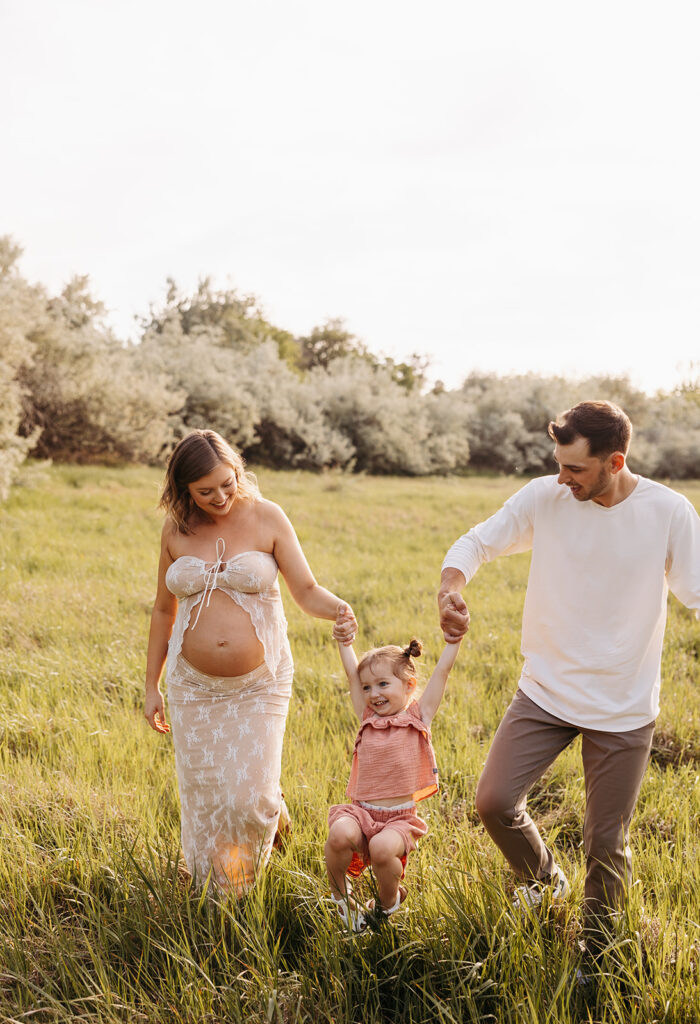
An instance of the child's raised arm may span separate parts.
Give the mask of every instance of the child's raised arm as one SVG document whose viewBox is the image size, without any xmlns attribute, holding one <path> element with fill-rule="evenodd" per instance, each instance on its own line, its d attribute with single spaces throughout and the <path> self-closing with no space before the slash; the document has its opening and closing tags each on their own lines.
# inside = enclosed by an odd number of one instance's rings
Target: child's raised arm
<svg viewBox="0 0 700 1024">
<path fill-rule="evenodd" d="M 418 702 L 423 720 L 429 726 L 443 698 L 448 677 L 456 659 L 460 646 L 461 641 L 446 644 L 440 656 L 433 672 Z"/>
<path fill-rule="evenodd" d="M 357 669 L 358 661 L 352 644 L 352 640 L 342 640 L 338 637 L 337 628 L 345 624 L 352 613 L 347 605 L 340 605 L 338 609 L 333 634 L 338 643 L 338 649 L 343 667 L 348 680 L 350 693 L 354 709 L 359 719 L 361 719 L 365 708 L 365 702 Z"/>
</svg>

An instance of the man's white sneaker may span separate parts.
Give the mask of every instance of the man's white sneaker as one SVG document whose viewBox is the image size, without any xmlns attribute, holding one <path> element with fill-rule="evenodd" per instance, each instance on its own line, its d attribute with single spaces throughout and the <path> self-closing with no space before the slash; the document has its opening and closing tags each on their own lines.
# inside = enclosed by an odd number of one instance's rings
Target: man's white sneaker
<svg viewBox="0 0 700 1024">
<path fill-rule="evenodd" d="M 551 902 L 558 901 L 565 899 L 569 895 L 570 885 L 562 870 L 556 866 L 548 883 L 536 882 L 518 887 L 515 891 L 513 902 L 513 907 L 519 910 L 524 914 L 539 907 L 544 901 L 546 893 L 549 892 Z"/>
</svg>

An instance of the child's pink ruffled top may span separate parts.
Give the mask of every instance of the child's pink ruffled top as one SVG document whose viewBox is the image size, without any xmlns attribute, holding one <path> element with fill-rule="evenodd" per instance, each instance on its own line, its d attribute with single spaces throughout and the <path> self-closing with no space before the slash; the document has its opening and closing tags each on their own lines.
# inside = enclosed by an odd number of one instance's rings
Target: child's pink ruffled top
<svg viewBox="0 0 700 1024">
<path fill-rule="evenodd" d="M 346 793 L 350 799 L 368 801 L 411 793 L 414 801 L 422 800 L 438 791 L 438 771 L 429 728 L 423 721 L 418 703 L 413 700 L 404 711 L 395 715 L 383 717 L 376 714 L 369 707 L 365 709 L 355 743 L 349 781 Z"/>
</svg>

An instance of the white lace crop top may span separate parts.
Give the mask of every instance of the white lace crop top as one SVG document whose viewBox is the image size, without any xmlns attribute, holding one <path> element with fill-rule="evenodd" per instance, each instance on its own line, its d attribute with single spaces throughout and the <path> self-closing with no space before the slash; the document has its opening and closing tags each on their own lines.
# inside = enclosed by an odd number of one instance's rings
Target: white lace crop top
<svg viewBox="0 0 700 1024">
<path fill-rule="evenodd" d="M 165 580 L 167 588 L 178 598 L 177 614 L 169 642 L 167 663 L 168 675 L 174 670 L 186 630 L 196 628 L 203 608 L 209 603 L 213 589 L 220 589 L 248 613 L 258 638 L 264 649 L 264 660 L 271 673 L 275 676 L 283 654 L 288 648 L 287 625 L 277 580 L 278 568 L 272 553 L 255 550 L 239 553 L 227 561 L 223 560 L 225 544 L 222 538 L 217 538 L 216 561 L 210 564 L 198 557 L 186 555 L 178 558 L 167 569 Z M 190 620 L 193 609 L 200 605 L 191 628 Z"/>
</svg>

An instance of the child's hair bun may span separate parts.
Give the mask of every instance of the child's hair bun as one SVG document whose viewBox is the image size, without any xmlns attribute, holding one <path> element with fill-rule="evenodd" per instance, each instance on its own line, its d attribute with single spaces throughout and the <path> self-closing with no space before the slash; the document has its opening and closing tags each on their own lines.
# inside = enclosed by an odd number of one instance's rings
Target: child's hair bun
<svg viewBox="0 0 700 1024">
<path fill-rule="evenodd" d="M 422 643 L 414 637 L 410 641 L 408 645 L 403 652 L 406 657 L 417 657 L 421 655 L 423 648 Z"/>
</svg>

